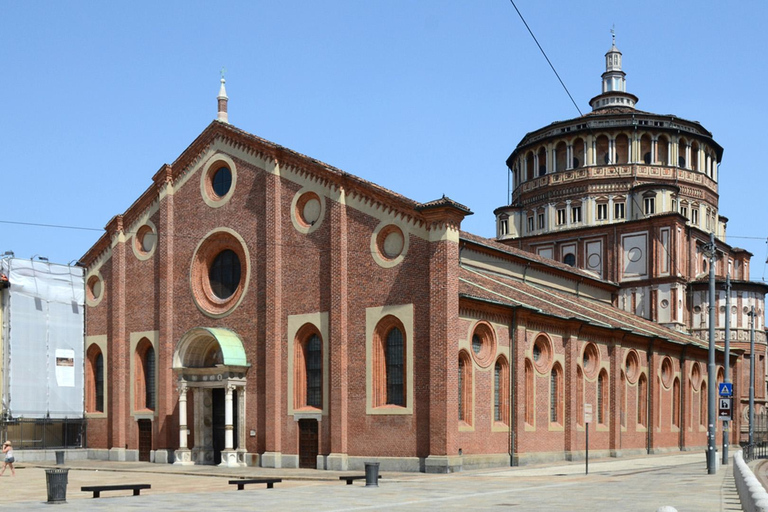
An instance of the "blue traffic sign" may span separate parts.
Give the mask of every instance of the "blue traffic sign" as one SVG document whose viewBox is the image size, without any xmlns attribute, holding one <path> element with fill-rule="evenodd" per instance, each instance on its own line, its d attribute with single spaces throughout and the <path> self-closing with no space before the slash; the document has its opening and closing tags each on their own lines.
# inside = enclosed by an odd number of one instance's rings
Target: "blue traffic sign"
<svg viewBox="0 0 768 512">
<path fill-rule="evenodd" d="M 718 387 L 720 396 L 731 396 L 733 393 L 733 387 L 732 383 L 719 383 Z"/>
</svg>

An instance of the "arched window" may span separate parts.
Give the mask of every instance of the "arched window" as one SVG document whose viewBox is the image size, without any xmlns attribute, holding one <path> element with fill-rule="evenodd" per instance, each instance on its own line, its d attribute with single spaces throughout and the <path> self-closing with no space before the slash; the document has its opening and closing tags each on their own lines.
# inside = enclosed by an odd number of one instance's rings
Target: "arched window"
<svg viewBox="0 0 768 512">
<path fill-rule="evenodd" d="M 645 164 L 649 165 L 653 163 L 652 147 L 650 134 L 644 134 L 640 140 L 640 155 L 641 159 Z"/>
<path fill-rule="evenodd" d="M 154 410 L 156 406 L 156 360 L 154 347 L 147 338 L 143 338 L 138 344 L 136 348 L 135 360 L 135 408 L 139 410 L 143 409 Z"/>
<path fill-rule="evenodd" d="M 555 171 L 558 172 L 564 171 L 566 169 L 567 155 L 567 147 L 565 143 L 561 141 L 556 145 L 555 152 Z"/>
<path fill-rule="evenodd" d="M 386 367 L 387 395 L 386 404 L 405 406 L 404 383 L 404 373 L 405 361 L 404 340 L 402 332 L 399 328 L 395 327 L 388 332 L 386 339 L 386 347 L 385 351 Z"/>
<path fill-rule="evenodd" d="M 307 380 L 306 387 L 307 405 L 311 407 L 322 408 L 322 347 L 320 337 L 314 333 L 306 343 L 306 370 Z"/>
<path fill-rule="evenodd" d="M 562 422 L 562 408 L 563 404 L 562 391 L 562 371 L 559 364 L 555 364 L 551 370 L 550 379 L 550 422 L 561 424 Z"/>
<path fill-rule="evenodd" d="M 546 149 L 542 147 L 538 152 L 538 176 L 544 176 L 547 172 L 547 153 Z"/>
<path fill-rule="evenodd" d="M 526 180 L 532 180 L 535 176 L 535 170 L 536 172 L 535 165 L 534 156 L 532 152 L 529 152 L 526 156 Z"/>
<path fill-rule="evenodd" d="M 472 365 L 470 357 L 464 350 L 459 353 L 458 368 L 458 419 L 468 424 L 472 424 Z"/>
<path fill-rule="evenodd" d="M 372 370 L 372 407 L 392 406 L 409 407 L 407 397 L 412 394 L 409 390 L 412 377 L 408 373 L 408 360 L 409 346 L 405 328 L 400 319 L 393 315 L 387 315 L 379 321 L 373 334 L 371 356 Z"/>
<path fill-rule="evenodd" d="M 298 408 L 310 407 L 311 408 L 322 409 L 323 405 L 323 342 L 315 326 L 311 324 L 305 324 L 297 333 L 294 344 L 294 406 Z"/>
<path fill-rule="evenodd" d="M 613 163 L 610 159 L 609 146 L 609 142 L 608 137 L 604 135 L 599 135 L 596 140 L 596 165 L 605 165 Z"/>
<path fill-rule="evenodd" d="M 708 399 L 706 382 L 702 381 L 700 388 L 700 420 L 699 422 L 701 426 L 706 426 L 707 422 L 707 401 Z"/>
<path fill-rule="evenodd" d="M 607 420 L 607 416 L 606 411 L 608 404 L 607 391 L 608 393 L 607 380 L 607 375 L 605 371 L 602 371 L 599 375 L 597 383 L 597 420 L 598 424 L 606 424 Z"/>
<path fill-rule="evenodd" d="M 662 165 L 669 165 L 669 140 L 664 136 L 659 136 L 657 143 L 658 163 Z"/>
<path fill-rule="evenodd" d="M 640 426 L 645 427 L 647 426 L 647 381 L 645 375 L 641 374 L 639 378 L 637 388 L 638 392 L 637 401 L 637 422 Z"/>
<path fill-rule="evenodd" d="M 99 413 L 104 412 L 104 359 L 100 348 L 95 344 L 90 346 L 87 352 L 86 381 L 86 411 L 90 413 Z"/>
<path fill-rule="evenodd" d="M 615 140 L 615 164 L 625 164 L 628 162 L 629 154 L 629 141 L 628 137 L 624 134 L 619 134 Z"/>
<path fill-rule="evenodd" d="M 690 166 L 693 171 L 699 171 L 699 145 L 695 140 L 691 145 L 691 166 Z"/>
<path fill-rule="evenodd" d="M 509 388 L 509 368 L 505 358 L 502 356 L 497 359 L 494 368 L 494 421 L 508 424 L 509 412 L 508 390 Z"/>
<path fill-rule="evenodd" d="M 585 154 L 585 144 L 584 139 L 578 138 L 573 141 L 572 152 L 573 156 L 572 167 L 574 168 L 578 168 L 584 165 L 586 161 Z"/>
<path fill-rule="evenodd" d="M 530 360 L 526 359 L 525 364 L 525 420 L 527 424 L 534 425 L 535 421 L 534 388 L 534 378 L 533 367 Z"/>
<path fill-rule="evenodd" d="M 680 428 L 680 380 L 676 377 L 673 384 L 672 395 L 672 424 L 676 427 Z"/>
<path fill-rule="evenodd" d="M 585 400 L 584 393 L 584 376 L 581 367 L 577 367 L 576 388 L 577 410 L 577 423 L 580 427 L 584 425 L 584 404 Z"/>
</svg>

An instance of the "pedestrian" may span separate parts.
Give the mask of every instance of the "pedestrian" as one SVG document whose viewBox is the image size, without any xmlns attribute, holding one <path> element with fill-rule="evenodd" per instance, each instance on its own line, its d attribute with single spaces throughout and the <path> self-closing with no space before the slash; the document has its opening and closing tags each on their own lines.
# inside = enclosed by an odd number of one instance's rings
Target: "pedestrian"
<svg viewBox="0 0 768 512">
<path fill-rule="evenodd" d="M 13 464 L 15 460 L 13 453 L 12 443 L 8 440 L 3 443 L 2 447 L 2 451 L 5 455 L 3 467 L 0 473 L 1 477 L 9 466 L 11 471 L 12 476 L 15 476 L 15 470 Z"/>
</svg>

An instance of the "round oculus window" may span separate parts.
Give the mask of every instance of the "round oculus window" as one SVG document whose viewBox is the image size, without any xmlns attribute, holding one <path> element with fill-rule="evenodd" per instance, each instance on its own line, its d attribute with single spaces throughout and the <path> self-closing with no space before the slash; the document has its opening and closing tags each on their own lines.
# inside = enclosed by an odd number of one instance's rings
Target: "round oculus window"
<svg viewBox="0 0 768 512">
<path fill-rule="evenodd" d="M 639 357 L 636 351 L 630 350 L 627 355 L 625 364 L 626 370 L 626 376 L 628 381 L 633 384 L 637 381 L 640 373 Z"/>
<path fill-rule="evenodd" d="M 403 251 L 405 242 L 403 233 L 400 228 L 394 225 L 388 225 L 379 232 L 377 238 L 377 243 L 381 256 L 389 260 L 397 258 Z"/>
<path fill-rule="evenodd" d="M 230 169 L 225 166 L 221 166 L 212 175 L 211 183 L 213 192 L 219 197 L 225 196 L 230 190 L 232 183 L 232 174 Z"/>
<path fill-rule="evenodd" d="M 596 375 L 600 365 L 600 355 L 597 346 L 593 343 L 587 343 L 584 348 L 582 359 L 582 363 L 585 375 L 589 378 L 593 378 Z"/>
<path fill-rule="evenodd" d="M 301 195 L 296 202 L 295 211 L 295 216 L 304 227 L 314 226 L 319 221 L 322 214 L 322 205 L 319 196 L 314 192 L 306 192 Z"/>
<path fill-rule="evenodd" d="M 240 302 L 244 296 L 247 287 L 249 270 L 248 263 L 248 253 L 243 241 L 239 236 L 227 229 L 210 233 L 198 246 L 193 257 L 191 276 L 191 282 L 194 300 L 198 307 L 205 313 L 214 317 L 221 317 L 230 313 Z"/>
<path fill-rule="evenodd" d="M 537 370 L 542 373 L 546 372 L 549 367 L 552 357 L 552 352 L 549 340 L 544 336 L 539 335 L 536 339 L 532 348 L 532 357 Z"/>
<path fill-rule="evenodd" d="M 472 355 L 476 363 L 481 367 L 487 367 L 492 363 L 496 353 L 496 342 L 494 330 L 491 325 L 486 322 L 482 321 L 475 326 L 471 340 Z"/>
<path fill-rule="evenodd" d="M 673 373 L 672 362 L 669 357 L 665 357 L 662 362 L 661 367 L 661 377 L 662 383 L 665 388 L 670 388 L 672 384 Z"/>
<path fill-rule="evenodd" d="M 95 301 L 101 298 L 102 290 L 102 283 L 99 277 L 94 275 L 89 278 L 87 282 L 88 297 L 91 301 Z"/>
<path fill-rule="evenodd" d="M 135 247 L 140 253 L 147 254 L 151 252 L 154 248 L 157 240 L 157 236 L 150 225 L 143 225 L 138 231 L 135 238 Z"/>
</svg>

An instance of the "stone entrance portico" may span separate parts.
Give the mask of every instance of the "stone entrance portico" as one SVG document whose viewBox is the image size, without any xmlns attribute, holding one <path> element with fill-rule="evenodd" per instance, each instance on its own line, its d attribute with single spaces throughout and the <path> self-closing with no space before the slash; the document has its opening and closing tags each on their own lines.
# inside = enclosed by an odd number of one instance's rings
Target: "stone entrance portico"
<svg viewBox="0 0 768 512">
<path fill-rule="evenodd" d="M 200 464 L 214 464 L 217 453 L 214 410 L 216 390 L 224 389 L 224 433 L 223 446 L 220 450 L 222 466 L 233 467 L 245 466 L 245 416 L 246 404 L 245 395 L 246 375 L 250 365 L 247 361 L 242 341 L 235 333 L 227 329 L 198 327 L 190 330 L 182 336 L 173 357 L 173 369 L 178 379 L 179 403 L 179 449 L 175 451 L 175 464 L 185 465 Z M 190 389 L 192 393 L 194 446 L 189 447 L 188 403 Z"/>
</svg>

